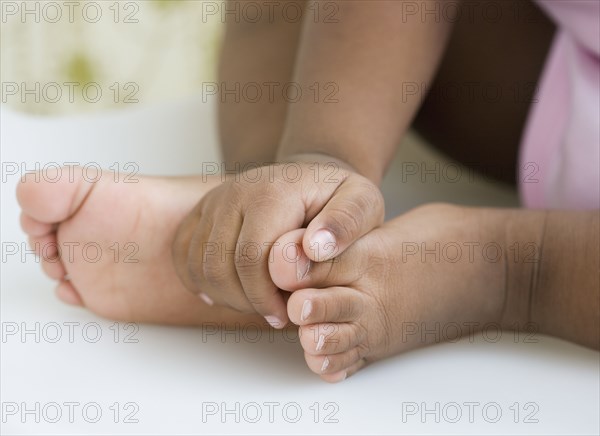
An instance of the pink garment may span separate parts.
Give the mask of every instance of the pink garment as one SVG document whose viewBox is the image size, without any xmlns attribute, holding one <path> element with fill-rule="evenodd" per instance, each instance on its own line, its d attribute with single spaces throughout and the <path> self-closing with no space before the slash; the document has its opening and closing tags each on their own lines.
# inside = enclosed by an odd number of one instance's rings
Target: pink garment
<svg viewBox="0 0 600 436">
<path fill-rule="evenodd" d="M 525 206 L 531 208 L 600 209 L 600 0 L 537 0 L 541 7 L 553 18 L 557 25 L 557 32 L 547 60 L 536 97 L 529 115 L 521 146 L 520 167 L 520 191 Z"/>
</svg>

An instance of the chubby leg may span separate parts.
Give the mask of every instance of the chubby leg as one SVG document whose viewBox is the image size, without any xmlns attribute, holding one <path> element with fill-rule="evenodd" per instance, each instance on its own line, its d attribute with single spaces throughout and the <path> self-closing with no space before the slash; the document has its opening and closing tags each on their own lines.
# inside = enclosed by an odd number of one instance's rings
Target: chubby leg
<svg viewBox="0 0 600 436">
<path fill-rule="evenodd" d="M 269 14 L 265 10 L 259 21 L 236 20 L 233 14 L 227 17 L 225 35 L 221 53 L 219 68 L 220 95 L 219 106 L 219 131 L 224 159 L 230 170 L 235 170 L 237 164 L 241 170 L 248 163 L 261 164 L 274 161 L 284 127 L 288 104 L 281 90 L 285 85 L 293 80 L 293 74 L 302 24 L 302 20 L 292 21 L 279 14 Z M 237 99 L 223 91 L 244 87 L 248 84 L 257 84 L 261 87 L 270 82 L 276 91 L 269 94 L 268 88 L 262 89 L 262 96 L 256 100 L 241 98 Z M 295 9 L 305 9 L 306 0 L 284 0 L 285 3 L 293 3 Z M 230 0 L 231 3 L 244 3 L 239 0 Z M 287 8 L 293 5 L 280 5 Z"/>
</svg>

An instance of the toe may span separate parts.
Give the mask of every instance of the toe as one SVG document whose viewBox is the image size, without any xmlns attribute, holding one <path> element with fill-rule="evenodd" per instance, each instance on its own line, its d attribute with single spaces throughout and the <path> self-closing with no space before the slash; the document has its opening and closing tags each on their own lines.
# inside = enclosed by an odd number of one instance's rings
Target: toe
<svg viewBox="0 0 600 436">
<path fill-rule="evenodd" d="M 359 362 L 363 357 L 364 350 L 360 347 L 355 347 L 342 353 L 320 356 L 316 356 L 305 353 L 305 359 L 308 366 L 312 371 L 319 375 L 328 374 L 334 374 L 347 369 Z"/>
<path fill-rule="evenodd" d="M 52 261 L 58 257 L 58 246 L 57 242 L 56 233 L 52 233 L 41 236 L 30 236 L 28 239 L 28 244 L 31 249 L 39 256 L 48 260 Z"/>
<path fill-rule="evenodd" d="M 365 306 L 365 297 L 361 292 L 351 288 L 341 287 L 332 287 L 323 289 L 304 289 L 293 293 L 288 300 L 288 314 L 291 321 L 298 325 L 304 325 L 320 323 L 334 323 L 355 321 L 363 314 Z"/>
<path fill-rule="evenodd" d="M 56 287 L 55 292 L 58 298 L 62 301 L 68 304 L 78 306 L 84 306 L 83 300 L 79 294 L 69 281 L 62 280 Z"/>
<path fill-rule="evenodd" d="M 271 250 L 269 261 L 269 272 L 274 283 L 281 289 L 290 291 L 302 288 L 298 283 L 303 283 L 313 266 L 302 250 L 301 240 L 306 229 L 298 229 L 287 233 L 280 237 L 274 244 Z"/>
<path fill-rule="evenodd" d="M 61 259 L 55 233 L 51 233 L 47 235 L 39 237 L 29 237 L 29 244 L 30 246 L 40 258 L 42 268 L 45 274 L 52 279 L 59 280 L 65 277 L 66 271 Z"/>
<path fill-rule="evenodd" d="M 46 235 L 53 232 L 56 226 L 50 223 L 41 222 L 24 213 L 21 213 L 20 220 L 20 224 L 23 231 L 30 236 L 37 237 Z"/>
<path fill-rule="evenodd" d="M 325 287 L 349 285 L 358 280 L 366 269 L 368 256 L 356 255 L 361 252 L 360 240 L 338 257 L 325 262 L 310 262 L 302 248 L 302 238 L 306 229 L 298 229 L 285 234 L 276 241 L 271 250 L 269 265 L 269 272 L 274 283 L 281 289 L 289 291 L 312 287 Z"/>
<path fill-rule="evenodd" d="M 60 280 L 64 278 L 66 274 L 66 271 L 63 265 L 59 259 L 53 261 L 49 261 L 42 258 L 41 262 L 44 273 L 50 278 L 56 280 Z"/>
<path fill-rule="evenodd" d="M 24 213 L 34 220 L 43 223 L 58 223 L 70 217 L 81 205 L 90 192 L 95 183 L 84 180 L 80 168 L 57 168 L 46 171 L 43 178 L 37 173 L 30 173 L 25 175 L 17 187 L 17 198 Z"/>
<path fill-rule="evenodd" d="M 348 368 L 334 373 L 328 374 L 322 374 L 321 377 L 324 381 L 331 383 L 335 383 L 340 382 L 351 376 L 365 366 L 367 363 L 365 359 L 360 359 L 359 361 L 352 365 Z"/>
<path fill-rule="evenodd" d="M 320 355 L 335 354 L 347 351 L 357 346 L 365 341 L 366 337 L 366 332 L 356 323 L 342 323 L 338 324 L 318 324 L 299 327 L 299 334 L 300 342 L 305 352 L 314 355 Z"/>
</svg>

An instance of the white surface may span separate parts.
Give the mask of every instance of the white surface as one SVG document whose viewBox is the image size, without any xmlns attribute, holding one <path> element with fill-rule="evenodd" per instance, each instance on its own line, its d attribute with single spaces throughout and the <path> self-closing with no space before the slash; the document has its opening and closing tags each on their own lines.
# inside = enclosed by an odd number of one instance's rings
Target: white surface
<svg viewBox="0 0 600 436">
<path fill-rule="evenodd" d="M 54 299 L 52 282 L 45 278 L 31 255 L 24 264 L 14 256 L 2 263 L 1 314 L 3 334 L 13 327 L 39 328 L 42 335 L 38 344 L 33 336 L 3 336 L 1 346 L 1 399 L 4 410 L 14 403 L 31 409 L 40 402 L 40 423 L 33 414 L 2 415 L 2 434 L 485 434 L 599 434 L 599 353 L 547 337 L 537 336 L 538 342 L 526 344 L 506 332 L 498 344 L 483 340 L 481 334 L 454 344 L 440 345 L 388 359 L 370 367 L 341 384 L 329 386 L 306 369 L 297 340 L 264 334 L 255 344 L 250 334 L 211 335 L 198 329 L 141 325 L 135 336 L 137 343 L 124 343 L 125 324 L 118 325 L 121 336 L 115 344 L 112 322 L 97 318 L 86 311 L 66 306 Z M 29 169 L 36 162 L 98 162 L 105 167 L 117 162 L 138 162 L 142 173 L 175 174 L 199 172 L 202 160 L 215 160 L 217 155 L 213 113 L 209 107 L 191 100 L 166 106 L 111 113 L 90 118 L 34 119 L 1 110 L 2 162 L 27 162 Z M 514 205 L 515 197 L 508 191 L 467 182 L 455 184 L 400 183 L 391 178 L 385 184 L 389 216 L 423 201 L 442 200 L 474 204 Z M 18 176 L 11 176 L 2 182 L 1 217 L 3 243 L 25 241 L 18 225 L 18 210 L 13 190 Z M 431 408 L 440 403 L 439 423 L 434 414 L 402 417 L 403 402 Z M 240 402 L 239 424 L 235 415 L 202 415 L 203 404 L 216 403 L 232 409 Z M 413 144 L 406 144 L 402 159 L 416 161 L 433 158 Z M 85 422 L 82 405 L 95 402 L 103 413 L 98 423 Z M 138 423 L 124 423 L 124 403 L 136 402 Z M 502 416 L 496 424 L 492 407 L 484 417 L 481 406 L 494 402 L 501 408 Z M 530 402 L 537 404 L 536 423 L 523 422 L 532 408 L 524 408 Z M 49 423 L 57 411 L 47 404 L 59 402 L 64 416 L 56 423 Z M 450 424 L 457 410 L 445 405 L 454 402 L 462 406 L 462 419 Z M 64 402 L 78 402 L 71 424 Z M 121 413 L 116 424 L 110 405 L 119 401 Z M 469 423 L 467 402 L 479 402 Z M 65 322 L 77 323 L 71 343 Z M 51 323 L 58 323 L 63 338 L 52 344 L 56 331 Z M 261 405 L 262 419 L 251 424 L 257 410 L 251 403 Z M 95 326 L 97 322 L 103 337 L 91 344 Z M 297 423 L 292 423 L 295 407 L 299 407 L 303 415 Z M 266 402 L 276 402 L 271 423 Z M 519 403 L 520 414 L 515 424 L 512 404 Z M 316 424 L 312 404 L 319 403 L 320 414 Z M 330 411 L 338 423 L 323 422 Z M 93 408 L 88 408 L 86 418 L 93 419 Z M 81 330 L 87 325 L 88 341 Z M 399 159 L 393 168 L 402 168 Z"/>
</svg>

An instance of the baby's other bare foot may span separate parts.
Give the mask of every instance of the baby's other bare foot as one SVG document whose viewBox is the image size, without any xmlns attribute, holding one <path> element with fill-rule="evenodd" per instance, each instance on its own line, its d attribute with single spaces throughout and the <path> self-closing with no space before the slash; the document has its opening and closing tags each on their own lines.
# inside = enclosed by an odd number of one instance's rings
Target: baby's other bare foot
<svg viewBox="0 0 600 436">
<path fill-rule="evenodd" d="M 483 253 L 482 248 L 486 243 L 503 244 L 503 238 L 498 238 L 503 223 L 486 228 L 488 220 L 481 220 L 486 209 L 472 209 L 443 205 L 430 205 L 421 207 L 391 221 L 363 237 L 335 260 L 307 265 L 308 258 L 297 255 L 304 229 L 284 234 L 272 249 L 270 267 L 271 277 L 280 288 L 293 292 L 288 302 L 288 313 L 291 321 L 300 326 L 300 336 L 307 363 L 311 370 L 330 382 L 341 381 L 368 363 L 397 353 L 440 341 L 439 335 L 428 333 L 444 327 L 449 334 L 465 335 L 488 323 L 500 321 L 504 297 L 505 267 L 503 259 L 495 259 L 495 252 Z"/>
<path fill-rule="evenodd" d="M 21 225 L 29 237 L 30 244 L 40 256 L 43 269 L 48 276 L 58 281 L 56 292 L 59 298 L 66 303 L 83 306 L 104 317 L 120 320 L 188 325 L 196 325 L 208 322 L 236 322 L 264 320 L 222 308 L 211 307 L 185 290 L 175 272 L 171 256 L 171 245 L 178 225 L 205 193 L 220 183 L 217 178 L 187 177 L 137 177 L 127 180 L 121 175 L 105 171 L 91 183 L 89 175 L 84 178 L 81 167 L 38 173 L 27 174 L 17 188 L 17 197 L 22 208 Z"/>
</svg>

